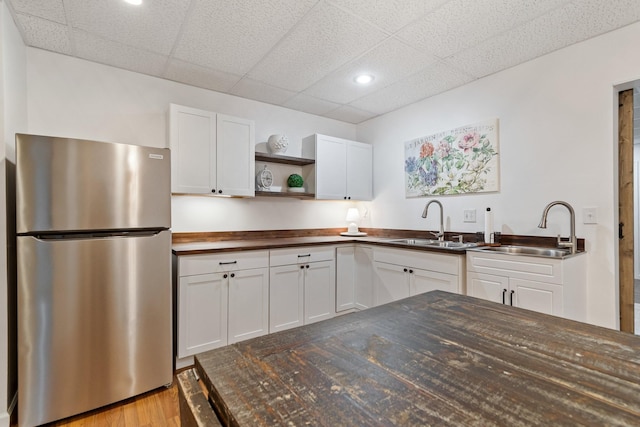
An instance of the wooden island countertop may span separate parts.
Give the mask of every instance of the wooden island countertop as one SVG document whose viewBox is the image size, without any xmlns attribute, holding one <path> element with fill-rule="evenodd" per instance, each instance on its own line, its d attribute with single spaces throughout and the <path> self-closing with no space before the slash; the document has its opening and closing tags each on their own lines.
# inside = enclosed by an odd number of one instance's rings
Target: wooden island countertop
<svg viewBox="0 0 640 427">
<path fill-rule="evenodd" d="M 196 368 L 208 390 L 222 424 L 226 426 L 422 426 L 431 425 L 474 426 L 640 425 L 640 337 L 465 296 L 435 291 L 302 327 L 257 338 L 197 355 Z"/>
</svg>

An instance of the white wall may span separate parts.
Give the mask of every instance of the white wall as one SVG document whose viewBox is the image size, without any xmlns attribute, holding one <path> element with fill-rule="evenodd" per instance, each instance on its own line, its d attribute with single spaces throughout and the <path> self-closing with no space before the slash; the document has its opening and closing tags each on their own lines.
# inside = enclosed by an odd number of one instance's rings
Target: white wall
<svg viewBox="0 0 640 427">
<path fill-rule="evenodd" d="M 163 147 L 168 146 L 167 131 L 167 114 L 169 102 L 255 120 L 258 151 L 264 151 L 264 143 L 270 134 L 285 133 L 291 139 L 286 155 L 299 156 L 301 152 L 301 139 L 313 133 L 322 133 L 354 140 L 356 129 L 355 125 L 329 119 L 147 76 L 28 47 L 28 104 L 30 133 L 62 136 Z M 172 231 L 212 231 L 346 227 L 345 218 L 347 208 L 355 204 L 347 202 L 323 202 L 276 198 L 230 199 L 206 197 L 173 196 Z"/>
<path fill-rule="evenodd" d="M 2 203 L 0 210 L 0 241 L 8 243 L 0 245 L 0 269 L 3 273 L 0 277 L 0 338 L 0 396 L 0 426 L 9 426 L 8 405 L 15 395 L 15 382 L 9 385 L 9 381 L 16 381 L 17 372 L 8 372 L 9 353 L 8 342 L 8 303 L 7 252 L 12 253 L 13 241 L 7 241 L 7 199 L 6 176 L 7 168 L 15 163 L 15 147 L 14 136 L 15 132 L 26 131 L 26 56 L 25 47 L 14 23 L 4 2 L 0 1 L 0 132 L 2 138 L 0 145 L 0 199 Z M 15 347 L 10 350 L 16 352 Z"/>
<path fill-rule="evenodd" d="M 447 231 L 481 231 L 483 227 L 483 210 L 489 206 L 494 212 L 495 230 L 510 234 L 555 236 L 559 233 L 566 237 L 569 232 L 569 216 L 566 208 L 554 207 L 550 212 L 547 230 L 537 228 L 544 207 L 553 200 L 566 200 L 577 210 L 577 236 L 585 238 L 589 268 L 587 288 L 589 322 L 613 328 L 618 328 L 617 241 L 617 94 L 614 85 L 640 78 L 640 57 L 637 53 L 640 23 L 558 51 L 359 125 L 357 137 L 374 144 L 374 185 L 375 199 L 371 207 L 372 226 L 394 228 L 436 229 L 438 217 L 431 214 L 426 221 L 419 217 L 428 198 L 406 199 L 404 195 L 403 142 L 418 137 L 495 117 L 499 118 L 500 137 L 501 189 L 497 193 L 438 197 L 444 206 Z M 586 207 L 597 207 L 598 225 L 584 225 L 582 211 Z M 463 209 L 477 209 L 477 223 L 463 223 Z"/>
</svg>

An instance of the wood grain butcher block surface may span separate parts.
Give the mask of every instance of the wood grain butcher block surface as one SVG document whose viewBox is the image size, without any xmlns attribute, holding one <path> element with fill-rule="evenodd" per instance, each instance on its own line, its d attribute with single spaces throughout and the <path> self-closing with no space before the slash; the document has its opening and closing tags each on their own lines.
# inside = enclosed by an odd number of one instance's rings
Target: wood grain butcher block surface
<svg viewBox="0 0 640 427">
<path fill-rule="evenodd" d="M 499 426 L 636 426 L 640 425 L 640 338 L 632 335 L 468 297 L 436 291 L 322 322 L 246 341 L 196 356 L 196 367 L 205 382 L 223 425 L 234 426 L 425 426 L 430 425 Z"/>
</svg>

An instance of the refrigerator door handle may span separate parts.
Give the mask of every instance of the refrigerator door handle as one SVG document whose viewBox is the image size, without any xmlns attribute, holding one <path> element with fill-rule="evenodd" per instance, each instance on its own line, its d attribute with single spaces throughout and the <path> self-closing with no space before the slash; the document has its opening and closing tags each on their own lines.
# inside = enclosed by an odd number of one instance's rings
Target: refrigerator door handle
<svg viewBox="0 0 640 427">
<path fill-rule="evenodd" d="M 139 230 L 137 231 L 106 231 L 75 233 L 57 233 L 37 234 L 31 235 L 39 240 L 44 241 L 69 240 L 99 239 L 104 238 L 123 238 L 146 237 L 153 237 L 165 230 Z M 29 234 L 21 234 L 25 236 Z"/>
</svg>

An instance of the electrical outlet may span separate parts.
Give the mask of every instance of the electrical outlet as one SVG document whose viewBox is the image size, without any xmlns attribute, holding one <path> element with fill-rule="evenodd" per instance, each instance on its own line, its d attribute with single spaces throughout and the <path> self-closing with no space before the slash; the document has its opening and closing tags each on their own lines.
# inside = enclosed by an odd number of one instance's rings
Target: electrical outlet
<svg viewBox="0 0 640 427">
<path fill-rule="evenodd" d="M 463 221 L 466 222 L 471 223 L 475 223 L 476 221 L 476 210 L 474 209 L 465 209 L 464 212 L 464 216 Z"/>
<path fill-rule="evenodd" d="M 597 224 L 597 208 L 593 207 L 589 208 L 583 208 L 583 223 L 586 224 Z"/>
</svg>

